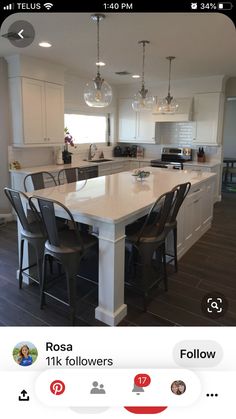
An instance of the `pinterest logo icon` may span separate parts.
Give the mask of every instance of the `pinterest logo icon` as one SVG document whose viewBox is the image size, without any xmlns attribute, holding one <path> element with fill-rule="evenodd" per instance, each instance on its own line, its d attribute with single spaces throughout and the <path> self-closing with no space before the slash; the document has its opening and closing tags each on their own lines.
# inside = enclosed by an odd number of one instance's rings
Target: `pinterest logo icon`
<svg viewBox="0 0 236 419">
<path fill-rule="evenodd" d="M 63 394 L 65 390 L 65 386 L 64 382 L 63 382 L 60 380 L 57 380 L 53 381 L 50 385 L 50 391 L 55 395 L 59 395 Z"/>
</svg>

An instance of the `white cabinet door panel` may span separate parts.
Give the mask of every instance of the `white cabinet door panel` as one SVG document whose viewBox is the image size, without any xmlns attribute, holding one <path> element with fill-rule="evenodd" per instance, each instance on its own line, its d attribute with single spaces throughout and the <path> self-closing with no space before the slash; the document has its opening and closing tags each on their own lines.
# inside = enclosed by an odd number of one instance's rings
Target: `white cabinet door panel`
<svg viewBox="0 0 236 419">
<path fill-rule="evenodd" d="M 9 85 L 10 99 L 12 119 L 13 143 L 19 146 L 30 145 L 43 145 L 64 144 L 64 86 L 24 77 L 16 77 L 9 80 Z"/>
<path fill-rule="evenodd" d="M 45 91 L 46 113 L 46 132 L 48 140 L 53 143 L 58 143 L 56 142 L 62 143 L 64 138 L 64 119 L 57 116 L 63 115 L 64 109 L 64 93 L 63 95 L 64 90 L 63 86 L 58 85 L 51 83 L 45 83 Z"/>
<path fill-rule="evenodd" d="M 119 104 L 119 141 L 128 142 L 136 141 L 136 112 L 133 111 L 132 106 L 132 101 L 129 99 L 120 99 Z"/>
<path fill-rule="evenodd" d="M 216 145 L 221 142 L 221 137 L 222 125 L 221 121 L 223 112 L 224 101 L 223 100 L 223 94 L 215 92 L 211 93 L 199 94 L 194 96 L 194 118 L 196 122 L 196 137 L 193 141 L 197 144 L 212 145 Z"/>
<path fill-rule="evenodd" d="M 132 107 L 132 99 L 131 98 L 127 99 L 119 99 L 119 141 L 123 142 L 146 143 L 155 143 L 155 121 L 154 117 L 151 112 L 147 111 L 135 112 Z"/>
<path fill-rule="evenodd" d="M 24 141 L 26 143 L 32 144 L 33 143 L 41 143 L 45 136 L 45 104 L 44 87 L 44 83 L 40 81 L 29 79 L 23 79 L 22 82 L 23 121 Z"/>
</svg>

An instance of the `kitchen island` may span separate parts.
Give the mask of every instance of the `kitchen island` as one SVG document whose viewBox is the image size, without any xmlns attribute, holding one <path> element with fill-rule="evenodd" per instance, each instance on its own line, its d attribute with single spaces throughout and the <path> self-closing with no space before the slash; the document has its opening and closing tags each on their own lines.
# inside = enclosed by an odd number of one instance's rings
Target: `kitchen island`
<svg viewBox="0 0 236 419">
<path fill-rule="evenodd" d="M 51 198 L 58 201 L 67 206 L 72 213 L 76 221 L 88 224 L 98 229 L 99 233 L 99 287 L 98 306 L 95 310 L 95 317 L 108 325 L 116 325 L 126 316 L 127 308 L 124 302 L 124 276 L 125 242 L 125 227 L 140 217 L 148 213 L 151 206 L 159 196 L 168 191 L 178 184 L 190 181 L 192 186 L 189 193 L 178 215 L 178 257 L 180 257 L 210 228 L 213 214 L 213 192 L 216 175 L 212 173 L 200 172 L 178 171 L 149 167 L 143 169 L 151 172 L 150 176 L 141 182 L 136 180 L 130 171 L 96 178 L 83 181 L 49 188 L 36 191 L 38 196 Z M 60 216 L 60 209 L 55 215 Z M 170 240 L 167 246 L 171 246 Z"/>
</svg>

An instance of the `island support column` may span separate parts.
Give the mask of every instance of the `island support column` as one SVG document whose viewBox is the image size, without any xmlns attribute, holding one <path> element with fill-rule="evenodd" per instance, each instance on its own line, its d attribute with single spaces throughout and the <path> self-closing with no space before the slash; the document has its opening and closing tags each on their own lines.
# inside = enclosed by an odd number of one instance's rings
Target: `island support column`
<svg viewBox="0 0 236 419">
<path fill-rule="evenodd" d="M 98 225 L 99 229 L 99 279 L 98 306 L 95 311 L 95 318 L 111 326 L 117 325 L 127 314 L 127 307 L 124 303 L 124 274 L 125 252 L 125 227 L 123 224 L 103 223 L 102 222 Z"/>
</svg>

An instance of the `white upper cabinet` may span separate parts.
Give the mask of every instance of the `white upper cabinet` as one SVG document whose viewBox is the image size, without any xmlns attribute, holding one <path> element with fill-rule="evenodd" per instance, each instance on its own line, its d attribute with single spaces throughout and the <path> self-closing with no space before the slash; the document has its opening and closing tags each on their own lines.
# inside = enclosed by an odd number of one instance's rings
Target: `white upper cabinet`
<svg viewBox="0 0 236 419">
<path fill-rule="evenodd" d="M 155 123 L 154 118 L 151 112 L 147 111 L 142 111 L 144 112 L 138 112 L 136 122 L 137 120 L 137 142 L 144 143 L 155 143 Z"/>
<path fill-rule="evenodd" d="M 119 141 L 124 142 L 135 142 L 137 133 L 136 134 L 137 129 L 136 112 L 133 111 L 132 106 L 132 101 L 129 99 L 120 99 L 119 102 Z"/>
<path fill-rule="evenodd" d="M 19 118 L 23 117 L 22 126 L 22 138 L 18 138 L 18 140 L 23 140 L 23 143 L 27 144 L 34 143 L 41 143 L 45 136 L 45 108 L 44 103 L 45 99 L 44 86 L 44 82 L 24 78 L 20 81 L 18 80 L 14 80 L 14 84 L 21 81 L 22 97 L 22 109 L 19 108 Z M 16 116 L 13 113 L 13 120 Z M 15 132 L 14 134 L 14 140 L 16 137 Z"/>
<path fill-rule="evenodd" d="M 193 141 L 197 144 L 212 145 L 216 145 L 221 144 L 222 140 L 222 128 L 224 101 L 224 97 L 222 93 L 206 93 L 202 94 L 198 94 L 194 96 L 194 119 L 196 122 L 196 135 Z"/>
<path fill-rule="evenodd" d="M 57 143 L 64 143 L 64 86 L 59 85 L 51 83 L 45 82 L 45 98 L 46 120 L 46 135 L 50 142 Z"/>
<path fill-rule="evenodd" d="M 47 61 L 24 55 L 17 54 L 5 57 L 8 63 L 8 75 L 12 125 L 12 129 L 13 145 L 20 147 L 28 146 L 55 145 L 64 143 L 64 67 Z"/>
<path fill-rule="evenodd" d="M 23 77 L 15 77 L 9 79 L 12 118 L 13 136 L 13 144 L 16 145 L 49 145 L 63 143 L 64 135 L 64 86 L 52 83 Z"/>
<path fill-rule="evenodd" d="M 155 121 L 154 117 L 151 112 L 135 112 L 132 107 L 132 99 L 119 99 L 119 141 L 122 142 L 148 143 L 155 143 Z"/>
</svg>

